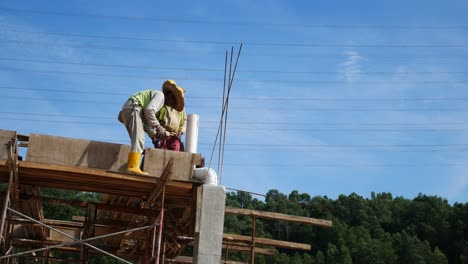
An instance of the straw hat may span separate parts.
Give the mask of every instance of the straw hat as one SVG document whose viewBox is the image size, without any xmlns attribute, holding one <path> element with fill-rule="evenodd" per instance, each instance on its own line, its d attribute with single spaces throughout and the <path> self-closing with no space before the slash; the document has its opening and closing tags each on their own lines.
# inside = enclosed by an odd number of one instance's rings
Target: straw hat
<svg viewBox="0 0 468 264">
<path fill-rule="evenodd" d="M 184 96 L 185 90 L 177 85 L 174 80 L 168 80 L 163 83 L 162 89 L 163 87 L 163 93 L 165 94 L 168 92 L 172 93 L 176 99 L 176 106 L 173 108 L 180 112 L 184 110 Z"/>
</svg>

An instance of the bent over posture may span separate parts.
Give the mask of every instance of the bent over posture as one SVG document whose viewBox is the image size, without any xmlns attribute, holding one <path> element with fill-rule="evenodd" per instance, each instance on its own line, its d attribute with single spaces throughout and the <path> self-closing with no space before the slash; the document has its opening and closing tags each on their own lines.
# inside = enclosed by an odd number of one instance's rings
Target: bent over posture
<svg viewBox="0 0 468 264">
<path fill-rule="evenodd" d="M 148 175 L 148 173 L 141 171 L 140 166 L 141 155 L 144 149 L 145 138 L 144 133 L 145 131 L 151 139 L 161 138 L 166 138 L 168 134 L 163 126 L 158 122 L 157 114 L 163 106 L 165 102 L 165 96 L 161 91 L 153 90 L 144 90 L 132 95 L 124 104 L 117 119 L 124 124 L 131 140 L 131 150 L 128 155 L 127 170 L 128 172 L 137 174 Z M 164 84 L 173 84 L 175 88 L 183 91 L 183 89 L 177 86 L 174 81 L 168 79 Z M 173 105 L 179 109 L 184 107 L 182 100 L 182 105 Z"/>
</svg>

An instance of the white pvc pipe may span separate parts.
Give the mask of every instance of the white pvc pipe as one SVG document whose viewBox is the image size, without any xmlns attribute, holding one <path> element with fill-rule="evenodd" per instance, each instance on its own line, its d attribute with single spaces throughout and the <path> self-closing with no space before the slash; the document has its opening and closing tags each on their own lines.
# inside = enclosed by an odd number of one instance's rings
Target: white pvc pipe
<svg viewBox="0 0 468 264">
<path fill-rule="evenodd" d="M 187 117 L 187 126 L 185 140 L 186 138 L 185 147 L 185 151 L 191 153 L 197 153 L 198 137 L 199 120 L 199 116 L 196 114 L 189 114 Z"/>
<path fill-rule="evenodd" d="M 195 168 L 193 177 L 198 180 L 206 182 L 203 184 L 208 185 L 218 185 L 217 177 L 217 173 L 211 168 L 204 167 L 202 168 Z"/>
<path fill-rule="evenodd" d="M 196 114 L 189 114 L 187 117 L 187 125 L 186 134 L 185 151 L 189 153 L 197 153 L 198 136 L 199 120 L 199 116 Z M 204 167 L 202 168 L 195 168 L 193 178 L 202 181 L 206 185 L 218 185 L 217 177 L 217 173 L 211 168 Z"/>
</svg>

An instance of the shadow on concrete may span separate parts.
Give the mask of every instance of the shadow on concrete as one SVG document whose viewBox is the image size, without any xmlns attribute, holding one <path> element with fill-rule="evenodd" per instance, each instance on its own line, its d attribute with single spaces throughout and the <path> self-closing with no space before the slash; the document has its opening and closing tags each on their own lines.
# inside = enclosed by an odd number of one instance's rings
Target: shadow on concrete
<svg viewBox="0 0 468 264">
<path fill-rule="evenodd" d="M 126 165 L 126 159 L 124 160 L 122 165 L 116 164 L 119 160 L 119 156 L 121 149 L 121 145 L 117 144 L 107 143 L 103 142 L 91 141 L 87 146 L 78 160 L 74 166 L 94 168 L 106 170 L 112 170 L 125 171 Z"/>
</svg>

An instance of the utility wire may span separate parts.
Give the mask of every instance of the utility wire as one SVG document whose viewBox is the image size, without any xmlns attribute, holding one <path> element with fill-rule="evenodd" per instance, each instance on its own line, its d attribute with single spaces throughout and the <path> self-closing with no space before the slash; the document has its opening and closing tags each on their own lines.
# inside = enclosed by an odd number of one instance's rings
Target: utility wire
<svg viewBox="0 0 468 264">
<path fill-rule="evenodd" d="M 181 68 L 161 66 L 126 65 L 118 64 L 99 64 L 95 63 L 73 62 L 50 60 L 29 59 L 15 58 L 0 58 L 0 60 L 9 61 L 30 62 L 34 63 L 67 65 L 100 67 L 115 68 L 145 69 L 151 70 L 153 69 L 175 71 L 201 71 L 214 72 L 221 71 L 220 69 L 206 68 Z M 388 74 L 395 75 L 423 75 L 446 74 L 468 74 L 468 71 L 407 71 L 405 72 L 401 71 L 397 72 L 391 71 L 357 71 L 351 72 L 347 71 L 346 75 L 384 75 Z M 314 74 L 321 75 L 340 74 L 340 71 L 298 71 L 276 70 L 246 70 L 237 72 L 252 73 L 271 73 L 294 74 Z"/>
<path fill-rule="evenodd" d="M 287 132 L 291 131 L 314 132 L 382 132 L 405 133 L 416 132 L 414 133 L 429 132 L 439 133 L 442 132 L 454 132 L 459 133 L 468 131 L 468 128 L 398 128 L 389 129 L 369 128 L 338 128 L 334 129 L 314 128 L 266 128 L 244 127 L 229 127 L 230 130 L 248 130 L 253 132 L 256 131 L 273 131 L 278 132 L 285 131 Z M 98 121 L 100 122 L 82 121 L 69 120 L 45 119 L 37 119 L 21 118 L 21 119 L 9 117 L 2 117 L 3 120 L 12 120 L 22 122 L 44 122 L 64 124 L 98 125 L 108 125 L 119 126 L 118 122 L 106 122 Z M 202 126 L 201 128 L 206 129 L 214 129 L 217 127 L 206 127 Z M 222 152 L 223 146 L 219 152 L 219 156 Z M 63 116 L 58 115 L 59 118 Z M 86 118 L 84 117 L 78 117 L 81 118 Z M 225 130 L 228 128 L 224 128 Z"/>
<path fill-rule="evenodd" d="M 348 113 L 371 112 L 464 112 L 468 111 L 468 108 L 408 108 L 404 109 L 378 108 L 303 108 L 275 107 L 249 107 L 238 106 L 230 108 L 242 111 L 268 110 L 279 111 L 302 112 L 344 112 Z M 25 100 L 38 101 L 48 101 L 64 102 L 82 104 L 106 104 L 117 105 L 117 102 L 111 102 L 104 100 L 81 100 L 61 98 L 61 99 L 33 97 L 13 96 L 3 96 L 3 98 L 7 98 L 15 100 L 21 100 L 24 102 Z M 196 109 L 209 109 L 218 108 L 218 106 L 202 105 L 191 105 L 190 109 L 191 108 Z"/>
<path fill-rule="evenodd" d="M 9 7 L 0 7 L 0 10 L 4 12 L 17 13 L 26 13 L 39 15 L 75 17 L 83 17 L 105 19 L 142 21 L 172 23 L 197 24 L 204 24 L 225 26 L 225 25 L 249 27 L 255 26 L 282 27 L 291 27 L 295 28 L 299 27 L 308 28 L 348 29 L 374 29 L 378 28 L 387 29 L 412 30 L 416 29 L 421 30 L 437 30 L 460 29 L 468 28 L 468 25 L 416 25 L 412 26 L 404 25 L 393 25 L 351 24 L 302 24 L 282 23 L 262 21 L 230 21 L 208 20 L 173 19 L 136 16 L 121 16 L 102 14 L 81 13 L 65 12 L 39 10 L 27 9 L 21 9 Z M 229 43 L 232 44 L 241 44 L 239 43 Z"/>
<path fill-rule="evenodd" d="M 0 67 L 0 70 L 5 71 L 12 71 L 16 72 L 21 71 L 32 72 L 36 72 L 44 74 L 64 74 L 79 75 L 103 77 L 129 78 L 148 79 L 168 79 L 164 76 L 156 77 L 148 75 L 130 74 L 122 74 L 102 73 L 88 72 L 70 71 L 48 70 L 29 69 L 9 67 Z M 241 79 L 237 82 L 246 82 L 269 83 L 303 83 L 326 84 L 348 84 L 347 81 L 334 81 L 312 80 L 286 79 Z M 397 85 L 420 84 L 464 84 L 468 83 L 468 80 L 442 81 L 416 81 L 406 80 L 404 81 L 383 82 L 379 81 L 361 81 L 353 83 L 355 84 L 363 84 L 386 85 Z M 218 78 L 197 78 L 175 77 L 179 80 L 190 81 L 213 82 L 219 82 Z"/>
<path fill-rule="evenodd" d="M 229 121 L 228 124 L 247 124 L 249 128 L 256 128 L 251 125 L 263 126 L 264 125 L 282 125 L 293 126 L 297 127 L 298 125 L 311 126 L 357 126 L 361 127 L 376 126 L 434 126 L 447 125 L 451 126 L 456 125 L 468 125 L 468 122 L 434 122 L 392 123 L 373 123 L 349 122 L 333 123 L 311 122 L 271 122 L 261 121 L 257 122 L 253 121 Z M 0 114 L 13 115 L 39 116 L 48 117 L 78 118 L 91 119 L 110 119 L 114 121 L 115 117 L 101 116 L 79 115 L 49 114 L 51 113 L 26 112 L 22 112 L 0 111 Z M 208 120 L 203 122 L 208 124 L 219 123 L 219 121 L 212 121 Z"/>
<path fill-rule="evenodd" d="M 227 187 L 225 187 L 225 189 L 234 191 L 247 193 L 255 195 L 260 196 L 266 197 L 266 195 L 253 192 L 243 190 Z"/>
<path fill-rule="evenodd" d="M 291 47 L 327 48 L 381 48 L 410 49 L 429 48 L 433 49 L 444 48 L 444 49 L 451 48 L 467 48 L 468 44 L 440 44 L 436 45 L 420 44 L 343 44 L 319 44 L 321 43 L 313 44 L 281 43 L 246 43 L 246 45 L 253 46 L 268 46 Z M 15 44 L 23 44 L 40 45 L 64 47 L 83 48 L 100 49 L 111 50 L 130 51 L 153 52 L 175 53 L 196 54 L 220 54 L 219 52 L 207 51 L 193 51 L 167 50 L 144 48 L 127 48 L 116 46 L 93 45 L 85 44 L 70 44 L 46 42 L 5 39 L 0 39 L 3 42 Z"/>
<path fill-rule="evenodd" d="M 460 101 L 464 101 L 468 100 L 468 97 L 438 97 L 416 98 L 307 98 L 277 97 L 262 97 L 250 96 L 248 97 L 234 97 L 229 99 L 234 100 L 261 101 L 333 101 L 346 101 L 344 102 L 365 101 L 369 102 L 378 101 L 390 101 L 388 102 L 397 101 Z M 98 92 L 102 89 L 96 89 L 92 91 L 74 90 L 50 89 L 46 89 L 30 88 L 14 86 L 0 86 L 0 90 L 23 90 L 43 92 L 54 92 L 73 93 L 88 94 L 117 95 L 121 96 L 122 95 L 126 96 L 128 93 L 104 92 Z M 185 98 L 196 99 L 219 99 L 222 97 L 216 96 L 188 96 Z"/>
<path fill-rule="evenodd" d="M 25 41 L 4 39 L 0 39 L 3 44 L 20 44 L 35 45 L 51 47 L 67 47 L 80 49 L 84 48 L 111 51 L 119 51 L 142 52 L 159 53 L 163 53 L 168 54 L 166 53 L 182 54 L 186 55 L 188 54 L 201 55 L 205 55 L 209 54 L 216 55 L 223 54 L 219 52 L 207 51 L 196 51 L 172 50 L 149 48 L 128 48 L 116 46 L 91 45 L 87 44 L 76 44 L 54 43 L 50 42 L 30 41 Z"/>
<path fill-rule="evenodd" d="M 39 32 L 18 30 L 3 29 L 1 30 L 23 33 L 51 35 L 78 36 L 87 37 L 118 39 L 152 40 L 163 42 L 172 42 L 176 43 L 181 42 L 208 44 L 233 44 L 230 42 L 202 41 L 179 40 L 161 39 L 132 38 L 134 37 L 104 36 L 97 36 L 83 35 L 60 33 Z M 243 56 L 284 57 L 298 58 L 317 57 L 340 58 L 345 58 L 346 56 L 341 53 L 337 56 L 336 54 L 325 54 L 322 52 L 315 54 L 304 54 L 303 52 L 300 54 L 274 53 L 256 52 L 243 53 Z M 56 44 L 65 47 L 72 44 L 60 43 L 38 42 L 15 39 L 0 39 L 1 40 L 10 44 L 28 44 L 49 46 Z M 219 55 L 219 52 L 196 50 L 191 51 L 183 50 L 162 50 L 156 49 L 154 50 L 143 50 L 147 52 L 164 52 L 169 53 L 192 54 L 208 54 Z M 437 58 L 438 60 L 445 59 L 450 59 L 450 57 L 446 56 L 441 57 L 440 54 L 422 54 L 415 55 L 413 51 L 411 54 L 402 56 L 407 59 L 420 59 Z M 399 58 L 394 55 L 390 56 L 386 55 L 378 55 L 368 54 L 371 58 L 384 59 L 392 59 Z M 90 46 L 82 45 L 80 46 L 69 46 L 75 48 L 89 48 L 102 49 L 106 46 Z M 109 50 L 126 50 L 122 47 L 110 47 Z M 457 53 L 456 59 L 462 59 L 461 55 Z M 139 51 L 134 49 L 129 50 L 130 51 Z"/>
<path fill-rule="evenodd" d="M 225 164 L 225 166 L 233 166 L 256 167 L 328 167 L 332 168 L 341 167 L 457 167 L 459 166 L 464 167 L 468 166 L 468 163 L 427 163 L 415 164 L 411 163 L 405 164 L 332 164 L 274 164 L 257 164 L 235 163 Z"/>
<path fill-rule="evenodd" d="M 70 65 L 79 66 L 86 66 L 101 67 L 114 68 L 137 69 L 159 70 L 180 71 L 202 71 L 215 72 L 220 71 L 220 69 L 208 68 L 183 68 L 177 67 L 159 66 L 137 65 L 113 64 L 92 63 L 78 62 L 61 61 L 53 60 L 33 59 L 15 58 L 10 58 L 0 57 L 0 60 L 7 61 L 31 62 L 35 63 L 48 64 Z"/>
</svg>

